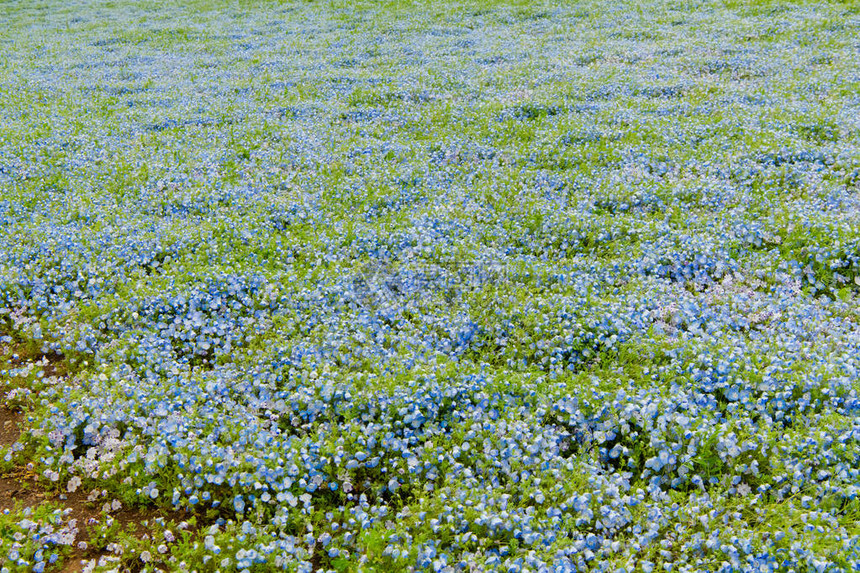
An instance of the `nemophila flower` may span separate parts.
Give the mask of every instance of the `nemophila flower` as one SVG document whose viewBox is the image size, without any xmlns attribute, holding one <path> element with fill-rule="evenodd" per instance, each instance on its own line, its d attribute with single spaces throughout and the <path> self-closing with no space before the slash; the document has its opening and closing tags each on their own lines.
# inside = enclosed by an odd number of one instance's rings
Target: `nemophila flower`
<svg viewBox="0 0 860 573">
<path fill-rule="evenodd" d="M 509 13 L 457 14 L 463 26 L 413 24 L 405 14 L 392 29 L 351 20 L 349 44 L 324 14 L 263 12 L 230 20 L 236 42 L 198 66 L 168 35 L 144 42 L 85 46 L 50 63 L 74 71 L 59 83 L 28 43 L 14 44 L 11 73 L 61 95 L 70 113 L 84 113 L 75 85 L 124 107 L 122 117 L 87 109 L 83 132 L 55 112 L 48 132 L 39 127 L 41 95 L 6 101 L 4 118 L 16 134 L 0 145 L 0 345 L 22 345 L 1 369 L 10 399 L 29 409 L 29 433 L 5 453 L 9 463 L 35 448 L 38 476 L 65 481 L 70 493 L 103 481 L 105 492 L 136 492 L 141 504 L 219 510 L 219 529 L 190 533 L 221 567 L 372 568 L 585 570 L 613 567 L 692 570 L 727 569 L 826 566 L 825 546 L 854 546 L 837 510 L 855 497 L 857 335 L 853 312 L 857 273 L 855 139 L 834 107 L 807 104 L 805 88 L 831 84 L 851 51 L 849 28 L 811 26 L 807 11 L 789 8 L 779 16 L 817 40 L 798 47 L 783 39 L 755 40 L 761 18 L 720 8 L 691 23 L 679 12 L 670 47 L 662 24 L 620 6 L 609 22 L 559 6 Z M 780 514 L 804 534 L 789 545 L 734 516 L 785 501 L 800 512 Z M 742 55 L 702 51 L 726 25 L 751 37 Z M 71 530 L 42 531 L 29 516 L 16 543 L 67 540 Z M 762 97 L 755 85 L 794 82 L 798 68 L 811 80 L 790 98 L 778 89 Z M 603 50 L 589 54 L 566 29 L 596 29 Z M 620 65 L 630 72 L 604 86 L 574 81 Z M 202 18 L 214 38 L 225 22 L 214 12 Z M 157 63 L 196 68 L 194 83 Z M 285 77 L 293 63 L 313 72 L 300 83 Z M 175 93 L 209 93 L 205 110 Z M 57 46 L 74 38 L 74 25 L 53 31 Z M 513 90 L 519 68 L 530 70 L 528 90 Z M 308 51 L 288 49 L 296 33 L 309 40 Z M 444 72 L 421 80 L 428 61 Z M 516 33 L 522 17 L 538 35 Z M 263 56 L 271 49 L 287 55 L 276 63 Z M 42 554 L 20 547 L 16 560 Z M 695 96 L 707 81 L 709 101 Z"/>
</svg>

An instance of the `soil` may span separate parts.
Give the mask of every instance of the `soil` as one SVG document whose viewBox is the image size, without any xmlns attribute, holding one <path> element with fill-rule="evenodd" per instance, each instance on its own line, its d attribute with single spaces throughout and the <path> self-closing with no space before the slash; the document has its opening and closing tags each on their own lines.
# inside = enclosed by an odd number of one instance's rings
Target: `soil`
<svg viewBox="0 0 860 573">
<path fill-rule="evenodd" d="M 0 406 L 0 447 L 6 447 L 17 441 L 21 432 L 21 427 L 24 417 L 20 412 L 16 412 L 9 409 L 5 406 Z"/>
</svg>

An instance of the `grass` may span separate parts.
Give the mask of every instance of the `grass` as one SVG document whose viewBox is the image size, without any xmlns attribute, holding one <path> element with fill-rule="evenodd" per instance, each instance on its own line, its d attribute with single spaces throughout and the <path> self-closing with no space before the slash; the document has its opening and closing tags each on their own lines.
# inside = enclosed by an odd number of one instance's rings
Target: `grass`
<svg viewBox="0 0 860 573">
<path fill-rule="evenodd" d="M 86 558 L 96 570 L 542 570 L 850 570 L 857 565 L 857 335 L 857 103 L 852 76 L 859 12 L 850 2 L 538 3 L 521 1 L 212 3 L 106 2 L 69 7 L 49 1 L 6 5 L 0 24 L 0 381 L 5 394 L 1 484 L 28 483 L 27 504 L 12 504 L 12 490 L 0 489 L 0 569 L 60 571 Z"/>
</svg>

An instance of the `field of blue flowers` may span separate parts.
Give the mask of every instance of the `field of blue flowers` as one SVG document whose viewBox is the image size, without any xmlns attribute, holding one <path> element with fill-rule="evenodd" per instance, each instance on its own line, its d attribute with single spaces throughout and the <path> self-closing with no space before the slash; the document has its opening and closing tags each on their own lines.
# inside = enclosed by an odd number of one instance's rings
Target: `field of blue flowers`
<svg viewBox="0 0 860 573">
<path fill-rule="evenodd" d="M 859 571 L 860 555 L 860 6 L 856 2 L 723 1 L 445 2 L 205 2 L 33 0 L 0 4 L 0 389 L 5 399 L 0 479 L 31 484 L 43 499 L 36 504 L 9 498 L 0 517 L 0 571 L 590 571 Z"/>
</svg>

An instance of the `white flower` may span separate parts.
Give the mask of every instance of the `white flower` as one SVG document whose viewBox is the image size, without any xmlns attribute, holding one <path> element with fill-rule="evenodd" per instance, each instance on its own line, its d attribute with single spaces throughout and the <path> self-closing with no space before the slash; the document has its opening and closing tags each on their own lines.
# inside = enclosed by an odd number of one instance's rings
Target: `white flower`
<svg viewBox="0 0 860 573">
<path fill-rule="evenodd" d="M 81 484 L 81 478 L 78 476 L 73 476 L 69 481 L 67 485 L 67 491 L 71 493 L 76 491 Z"/>
</svg>

